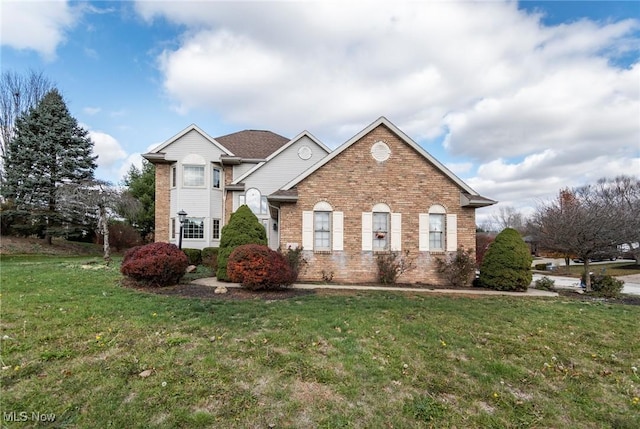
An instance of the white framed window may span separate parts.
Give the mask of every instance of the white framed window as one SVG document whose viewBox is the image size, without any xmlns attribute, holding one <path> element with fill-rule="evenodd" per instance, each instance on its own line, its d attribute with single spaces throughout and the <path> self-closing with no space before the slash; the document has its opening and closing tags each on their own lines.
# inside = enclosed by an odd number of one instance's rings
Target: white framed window
<svg viewBox="0 0 640 429">
<path fill-rule="evenodd" d="M 303 211 L 302 216 L 302 248 L 319 252 L 340 251 L 344 250 L 343 236 L 344 220 L 343 212 L 339 211 L 334 211 L 332 206 L 327 201 L 322 201 L 315 204 L 312 211 Z"/>
<path fill-rule="evenodd" d="M 213 219 L 212 222 L 212 239 L 216 240 L 220 239 L 220 219 Z"/>
<path fill-rule="evenodd" d="M 170 227 L 170 238 L 174 239 L 176 236 L 176 220 L 175 218 L 171 218 Z"/>
<path fill-rule="evenodd" d="M 204 170 L 205 170 L 203 165 L 183 165 L 183 187 L 204 187 L 205 182 L 204 179 Z"/>
<path fill-rule="evenodd" d="M 383 203 L 379 203 L 374 205 L 371 212 L 362 212 L 362 251 L 400 251 L 402 238 L 401 231 L 402 216 L 401 213 L 393 213 L 388 205 Z"/>
<path fill-rule="evenodd" d="M 212 173 L 212 187 L 215 188 L 219 189 L 221 186 L 221 172 L 220 168 L 214 167 L 213 166 Z"/>
<path fill-rule="evenodd" d="M 447 213 L 444 207 L 436 204 L 431 206 L 428 213 L 419 213 L 419 251 L 433 251 L 437 252 L 454 251 L 457 249 L 457 214 Z"/>
<path fill-rule="evenodd" d="M 331 211 L 313 211 L 314 219 L 314 244 L 313 249 L 319 251 L 331 251 Z"/>
<path fill-rule="evenodd" d="M 374 251 L 382 251 L 389 250 L 389 240 L 390 238 L 389 234 L 390 212 L 373 212 L 372 219 L 373 224 L 372 227 L 372 247 Z"/>
<path fill-rule="evenodd" d="M 204 239 L 204 218 L 187 218 L 184 223 L 183 228 L 183 239 Z"/>
<path fill-rule="evenodd" d="M 445 214 L 435 214 L 429 213 L 429 249 L 433 251 L 443 251 L 445 248 L 445 242 L 444 238 L 445 228 Z"/>
<path fill-rule="evenodd" d="M 170 175 L 171 187 L 174 188 L 177 186 L 177 174 L 176 170 L 177 170 L 175 165 L 172 165 L 170 171 Z"/>
</svg>

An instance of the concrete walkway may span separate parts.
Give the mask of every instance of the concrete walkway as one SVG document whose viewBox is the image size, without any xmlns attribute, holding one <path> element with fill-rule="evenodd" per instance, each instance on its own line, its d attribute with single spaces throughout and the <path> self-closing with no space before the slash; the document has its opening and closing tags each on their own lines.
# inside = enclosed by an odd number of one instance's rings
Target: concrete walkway
<svg viewBox="0 0 640 429">
<path fill-rule="evenodd" d="M 466 295 L 496 295 L 526 297 L 557 297 L 558 293 L 534 289 L 529 289 L 525 292 L 517 292 L 497 291 L 473 288 L 461 289 L 436 289 L 412 287 L 379 286 L 375 285 L 349 285 L 327 284 L 322 285 L 314 284 L 304 284 L 301 283 L 290 286 L 296 289 L 355 290 L 397 291 L 407 292 L 426 293 L 432 293 Z M 205 286 L 214 287 L 223 286 L 227 288 L 234 287 L 241 287 L 237 284 L 218 281 L 214 276 L 210 278 L 204 278 L 193 280 L 192 283 Z"/>
</svg>

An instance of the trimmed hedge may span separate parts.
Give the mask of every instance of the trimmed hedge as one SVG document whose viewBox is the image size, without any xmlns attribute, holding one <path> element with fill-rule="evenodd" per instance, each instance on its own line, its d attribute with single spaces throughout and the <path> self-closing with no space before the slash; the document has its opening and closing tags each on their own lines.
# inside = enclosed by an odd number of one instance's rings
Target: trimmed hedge
<svg viewBox="0 0 640 429">
<path fill-rule="evenodd" d="M 531 269 L 532 259 L 529 248 L 515 229 L 510 228 L 506 228 L 496 236 L 495 240 L 490 246 L 485 255 L 480 270 L 480 284 L 485 287 L 497 290 L 512 291 L 526 291 L 532 280 L 532 273 Z"/>
<path fill-rule="evenodd" d="M 183 248 L 182 250 L 185 254 L 187 256 L 188 262 L 191 265 L 200 265 L 202 262 L 202 254 L 200 249 L 190 248 Z"/>
<path fill-rule="evenodd" d="M 289 265 L 284 255 L 271 249 L 267 245 L 248 244 L 236 247 L 229 257 L 227 265 L 227 273 L 231 281 L 240 283 L 242 287 L 252 290 L 270 290 L 282 288 L 291 285 L 295 280 L 296 275 Z"/>
<path fill-rule="evenodd" d="M 201 253 L 202 260 L 202 264 L 212 269 L 214 273 L 216 272 L 218 265 L 217 261 L 218 257 L 219 248 L 215 247 L 205 247 Z"/>
<path fill-rule="evenodd" d="M 121 273 L 135 280 L 143 282 L 150 286 L 158 287 L 177 284 L 184 274 L 188 264 L 187 256 L 173 244 L 158 242 L 142 246 L 138 246 L 128 250 L 124 255 L 121 267 Z"/>
</svg>

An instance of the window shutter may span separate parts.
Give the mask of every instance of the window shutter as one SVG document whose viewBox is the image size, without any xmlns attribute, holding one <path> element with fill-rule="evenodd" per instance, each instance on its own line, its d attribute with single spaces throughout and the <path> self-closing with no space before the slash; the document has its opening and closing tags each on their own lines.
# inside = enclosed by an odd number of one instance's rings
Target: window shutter
<svg viewBox="0 0 640 429">
<path fill-rule="evenodd" d="M 391 213 L 391 233 L 390 250 L 395 251 L 401 251 L 401 243 L 402 239 L 401 232 L 401 220 L 402 216 L 401 213 Z"/>
<path fill-rule="evenodd" d="M 333 212 L 333 236 L 332 238 L 333 250 L 340 251 L 344 250 L 343 245 L 343 212 Z"/>
<path fill-rule="evenodd" d="M 372 231 L 373 213 L 371 212 L 362 212 L 362 251 L 373 251 L 373 240 Z"/>
<path fill-rule="evenodd" d="M 423 213 L 419 213 L 419 251 L 429 251 L 429 214 Z"/>
<path fill-rule="evenodd" d="M 446 214 L 446 251 L 457 251 L 457 214 Z"/>
<path fill-rule="evenodd" d="M 314 231 L 314 220 L 313 211 L 303 211 L 302 216 L 302 245 L 303 249 L 308 250 L 312 250 L 314 246 L 313 247 Z"/>
</svg>

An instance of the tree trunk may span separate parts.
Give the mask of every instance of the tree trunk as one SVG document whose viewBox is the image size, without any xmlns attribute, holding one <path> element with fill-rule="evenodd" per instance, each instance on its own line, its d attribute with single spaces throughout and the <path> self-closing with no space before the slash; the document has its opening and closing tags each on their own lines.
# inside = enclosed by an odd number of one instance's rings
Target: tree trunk
<svg viewBox="0 0 640 429">
<path fill-rule="evenodd" d="M 108 221 L 107 216 L 106 207 L 101 205 L 99 208 L 99 221 L 102 228 L 103 240 L 103 254 L 104 252 L 103 258 L 108 264 L 111 260 L 110 254 L 109 235 Z"/>
<path fill-rule="evenodd" d="M 590 267 L 589 258 L 585 258 L 584 261 L 585 282 L 585 292 L 591 292 L 592 290 L 591 284 Z"/>
</svg>

